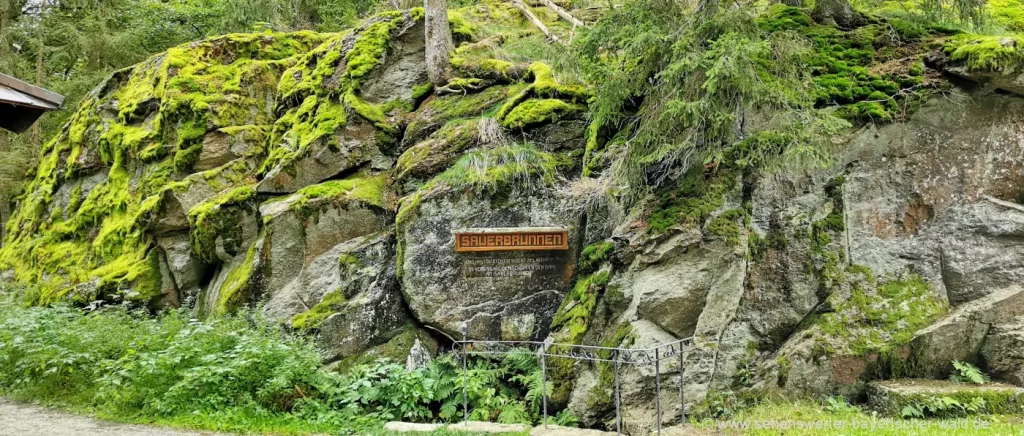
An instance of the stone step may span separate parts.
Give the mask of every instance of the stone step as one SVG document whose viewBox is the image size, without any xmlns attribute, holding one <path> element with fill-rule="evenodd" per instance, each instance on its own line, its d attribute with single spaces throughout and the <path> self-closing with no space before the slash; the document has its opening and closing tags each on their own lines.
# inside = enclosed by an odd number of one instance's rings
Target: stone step
<svg viewBox="0 0 1024 436">
<path fill-rule="evenodd" d="M 403 433 L 432 433 L 438 430 L 444 429 L 450 431 L 457 431 L 473 433 L 505 434 L 512 433 L 526 433 L 530 427 L 520 424 L 504 424 L 488 422 L 471 421 L 464 423 L 461 422 L 447 425 L 443 424 L 417 423 L 398 422 L 395 421 L 384 424 L 384 431 Z"/>
<path fill-rule="evenodd" d="M 981 385 L 940 380 L 920 379 L 903 379 L 870 382 L 867 389 L 869 408 L 886 415 L 899 417 L 905 405 L 925 404 L 933 398 L 949 397 L 962 404 L 967 404 L 977 397 L 986 401 L 981 413 L 989 414 L 1020 413 L 1024 404 L 1024 389 L 1012 385 L 1000 383 L 988 383 Z"/>
<path fill-rule="evenodd" d="M 599 430 L 559 426 L 550 424 L 546 426 L 540 425 L 533 428 L 528 435 L 533 436 L 603 436 L 616 435 L 616 432 L 607 432 Z"/>
</svg>

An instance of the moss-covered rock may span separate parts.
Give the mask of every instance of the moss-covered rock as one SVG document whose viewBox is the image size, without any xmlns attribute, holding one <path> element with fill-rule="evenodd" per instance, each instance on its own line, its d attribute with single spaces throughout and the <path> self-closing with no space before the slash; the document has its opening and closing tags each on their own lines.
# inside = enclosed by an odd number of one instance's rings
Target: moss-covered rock
<svg viewBox="0 0 1024 436">
<path fill-rule="evenodd" d="M 907 379 L 899 380 L 871 382 L 868 386 L 868 404 L 870 408 L 885 416 L 911 418 L 937 417 L 942 418 L 964 417 L 974 415 L 1005 414 L 1014 414 L 1024 411 L 1024 390 L 1014 386 L 997 383 L 978 385 L 936 380 L 924 380 Z"/>
<path fill-rule="evenodd" d="M 400 363 L 405 364 L 411 350 L 417 342 L 432 355 L 439 351 L 439 344 L 427 331 L 414 325 L 406 325 L 396 332 L 394 332 L 394 336 L 382 344 L 376 345 L 360 353 L 346 357 L 329 365 L 334 370 L 344 374 L 351 367 L 362 364 L 372 363 L 380 359 L 386 359 Z"/>
<path fill-rule="evenodd" d="M 259 187 L 260 192 L 277 193 L 290 192 L 336 176 L 373 160 L 396 142 L 398 134 L 396 120 L 388 118 L 379 99 L 413 101 L 413 88 L 427 79 L 421 60 L 423 56 L 422 31 L 422 8 L 409 11 L 380 14 L 352 31 L 337 35 L 310 52 L 284 73 L 278 87 L 287 109 L 275 122 L 270 134 L 268 155 L 259 172 L 265 176 Z M 368 94 L 363 93 L 364 85 Z"/>
<path fill-rule="evenodd" d="M 204 137 L 211 131 L 243 135 L 241 126 L 269 125 L 273 119 L 272 105 L 278 76 L 300 55 L 324 38 L 310 31 L 290 34 L 229 35 L 176 47 L 137 66 L 119 71 L 87 97 L 65 130 L 41 149 L 41 162 L 10 225 L 0 259 L 4 267 L 14 269 L 16 280 L 41 286 L 37 301 L 43 303 L 72 294 L 78 302 L 120 295 L 143 299 L 152 297 L 153 280 L 140 281 L 141 277 L 159 277 L 159 262 L 151 252 L 154 240 L 149 232 L 162 219 L 168 192 L 183 185 L 171 183 L 192 171 L 198 161 L 211 166 L 218 160 L 203 159 Z M 53 212 L 54 194 L 64 185 L 81 186 L 81 181 L 104 171 L 105 177 L 86 192 L 79 189 L 60 213 Z M 260 139 L 251 137 L 231 152 L 240 155 L 262 152 Z M 170 227 L 181 229 L 187 210 L 178 211 L 178 222 Z M 75 286 L 95 282 L 97 286 Z"/>
</svg>

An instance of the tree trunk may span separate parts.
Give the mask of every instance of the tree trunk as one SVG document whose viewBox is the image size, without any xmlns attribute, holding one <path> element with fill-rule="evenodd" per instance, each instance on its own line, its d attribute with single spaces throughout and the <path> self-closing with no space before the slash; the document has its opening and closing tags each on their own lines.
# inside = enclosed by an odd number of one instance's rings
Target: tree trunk
<svg viewBox="0 0 1024 436">
<path fill-rule="evenodd" d="M 848 0 L 817 0 L 815 7 L 812 13 L 812 17 L 821 24 L 832 25 L 840 28 L 847 29 L 855 27 L 860 18 L 858 13 L 854 9 Z"/>
<path fill-rule="evenodd" d="M 425 18 L 425 40 L 426 62 L 428 78 L 436 88 L 446 85 L 451 78 L 451 72 L 449 56 L 451 51 L 454 47 L 448 19 L 447 0 L 424 0 Z"/>
</svg>

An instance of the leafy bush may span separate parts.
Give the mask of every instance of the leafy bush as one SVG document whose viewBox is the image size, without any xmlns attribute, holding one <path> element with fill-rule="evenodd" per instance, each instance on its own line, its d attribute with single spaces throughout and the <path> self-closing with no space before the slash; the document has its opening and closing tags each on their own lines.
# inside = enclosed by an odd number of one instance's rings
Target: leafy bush
<svg viewBox="0 0 1024 436">
<path fill-rule="evenodd" d="M 258 421 L 274 427 L 300 425 L 288 414 L 309 386 L 321 359 L 316 349 L 304 339 L 284 336 L 278 329 L 253 316 L 223 318 L 208 323 L 191 320 L 185 311 L 173 311 L 156 318 L 118 308 L 107 308 L 89 314 L 68 306 L 18 308 L 0 304 L 0 391 L 15 398 L 78 408 L 89 408 L 104 416 L 124 419 L 179 420 L 202 426 L 222 422 L 227 414 L 235 425 L 223 429 L 260 429 Z"/>
<path fill-rule="evenodd" d="M 410 371 L 402 365 L 384 360 L 354 367 L 344 374 L 320 371 L 321 355 L 307 339 L 287 335 L 280 328 L 251 313 L 204 322 L 193 320 L 185 310 L 171 311 L 155 318 L 120 308 L 106 308 L 90 313 L 68 306 L 22 308 L 3 303 L 0 293 L 0 393 L 18 399 L 92 410 L 104 417 L 160 422 L 229 431 L 334 431 L 340 428 L 356 429 L 379 425 L 380 421 L 444 422 L 462 419 L 463 378 L 461 361 L 452 356 L 441 356 L 423 368 Z M 525 350 L 499 359 L 471 355 L 466 383 L 471 419 L 533 424 L 540 422 L 542 397 L 540 368 L 533 354 Z M 572 426 L 576 419 L 563 411 L 552 422 Z"/>
<path fill-rule="evenodd" d="M 542 400 L 542 377 L 539 366 L 532 353 L 526 350 L 512 350 L 512 353 L 500 359 L 471 356 L 466 379 L 462 375 L 461 362 L 450 356 L 442 356 L 425 367 L 410 371 L 403 366 L 386 360 L 355 367 L 345 375 L 320 372 L 315 386 L 321 397 L 301 404 L 303 411 L 324 408 L 344 411 L 346 416 L 361 416 L 379 420 L 397 420 L 420 422 L 461 420 L 463 416 L 463 385 L 468 398 L 470 420 L 533 424 L 540 423 Z M 575 425 L 575 418 L 567 413 L 559 413 L 552 422 L 562 425 Z M 553 385 L 549 383 L 546 390 L 550 394 Z"/>
<path fill-rule="evenodd" d="M 965 362 L 957 361 L 953 361 L 954 369 L 948 380 L 955 382 L 961 382 L 977 384 L 984 384 L 989 381 L 989 377 L 978 368 L 972 364 Z"/>
</svg>

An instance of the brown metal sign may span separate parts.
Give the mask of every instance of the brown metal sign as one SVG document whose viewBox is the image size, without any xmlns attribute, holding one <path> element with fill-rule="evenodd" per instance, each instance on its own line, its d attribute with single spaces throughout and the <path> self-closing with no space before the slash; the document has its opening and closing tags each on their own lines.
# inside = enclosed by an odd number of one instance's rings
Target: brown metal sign
<svg viewBox="0 0 1024 436">
<path fill-rule="evenodd" d="M 538 228 L 513 228 L 511 229 L 471 229 L 459 230 L 455 232 L 456 252 L 518 251 L 561 250 L 568 250 L 568 231 L 564 229 Z"/>
</svg>

